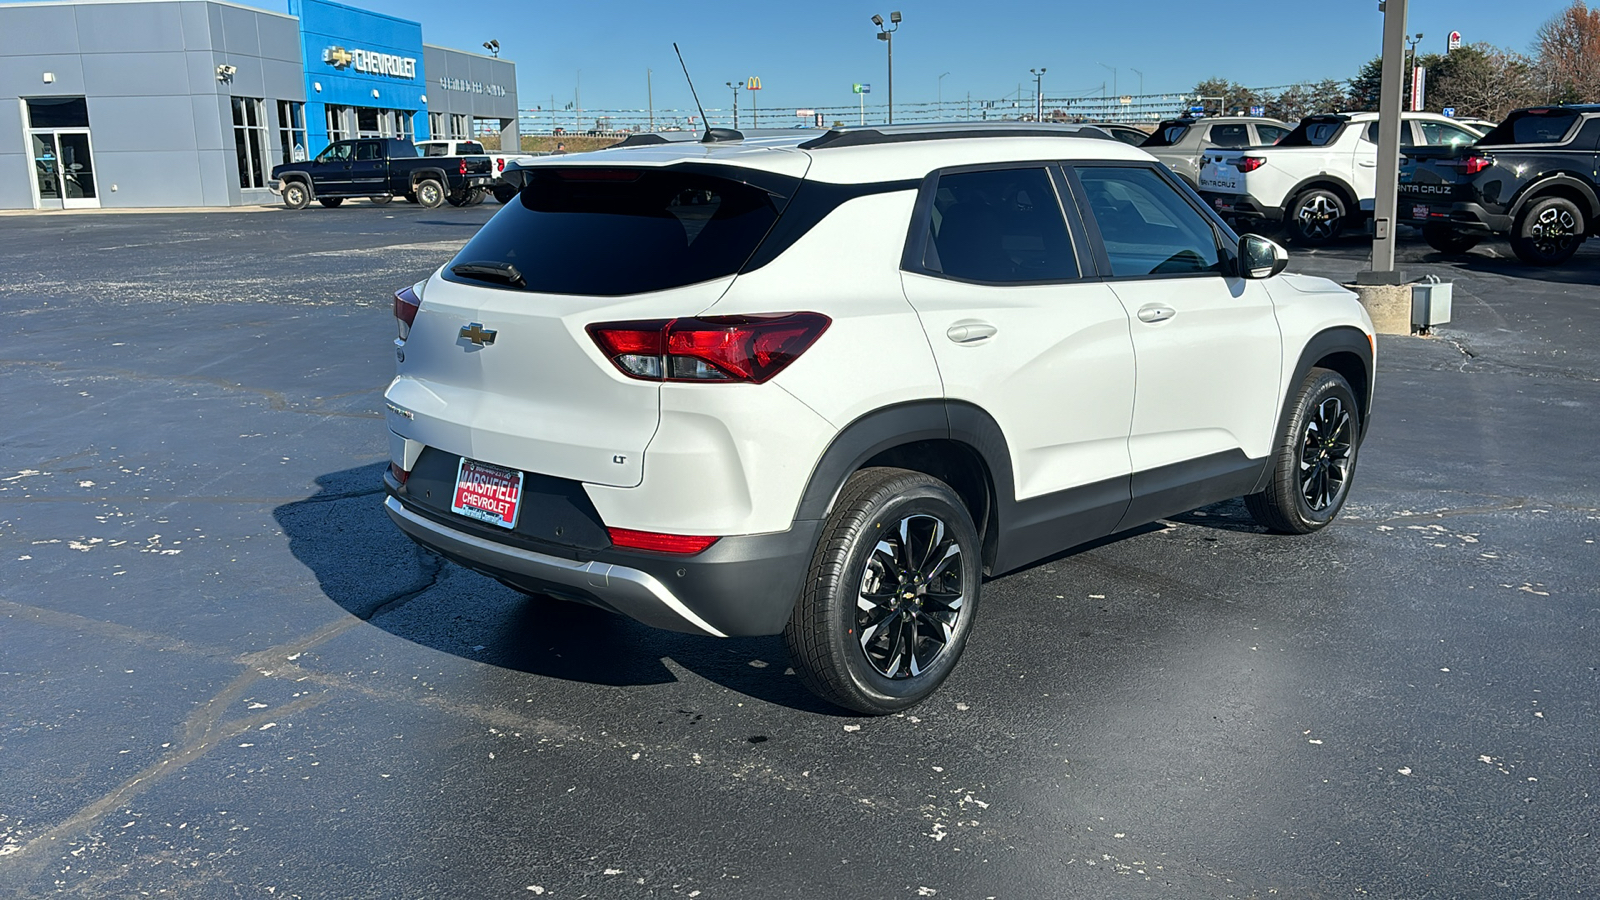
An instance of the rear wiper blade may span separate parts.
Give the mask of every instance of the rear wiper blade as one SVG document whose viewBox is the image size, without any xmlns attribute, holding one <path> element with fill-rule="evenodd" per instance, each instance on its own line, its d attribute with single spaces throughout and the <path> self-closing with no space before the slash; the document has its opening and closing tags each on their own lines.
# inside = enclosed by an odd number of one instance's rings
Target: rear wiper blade
<svg viewBox="0 0 1600 900">
<path fill-rule="evenodd" d="M 459 276 L 478 280 L 502 282 L 515 287 L 526 288 L 525 278 L 513 264 L 503 262 L 469 261 L 456 264 L 451 267 L 451 272 Z"/>
</svg>

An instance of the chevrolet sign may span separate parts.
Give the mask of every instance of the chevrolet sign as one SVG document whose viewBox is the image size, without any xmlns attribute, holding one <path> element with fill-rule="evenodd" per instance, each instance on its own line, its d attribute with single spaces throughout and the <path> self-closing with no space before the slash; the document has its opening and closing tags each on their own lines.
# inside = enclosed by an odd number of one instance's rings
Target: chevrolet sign
<svg viewBox="0 0 1600 900">
<path fill-rule="evenodd" d="M 340 70 L 351 68 L 360 73 L 410 79 L 415 79 L 417 59 L 410 57 L 404 57 L 359 49 L 349 49 L 335 45 L 324 49 L 323 61 Z"/>
</svg>

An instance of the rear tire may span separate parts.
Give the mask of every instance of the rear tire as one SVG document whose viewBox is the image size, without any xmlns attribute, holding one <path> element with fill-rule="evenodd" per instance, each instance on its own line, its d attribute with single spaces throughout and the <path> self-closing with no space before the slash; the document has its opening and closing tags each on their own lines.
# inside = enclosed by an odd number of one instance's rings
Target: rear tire
<svg viewBox="0 0 1600 900">
<path fill-rule="evenodd" d="M 1444 254 L 1463 254 L 1481 242 L 1483 236 L 1461 232 L 1444 224 L 1427 224 L 1422 227 L 1423 237 L 1430 247 Z"/>
<path fill-rule="evenodd" d="M 318 202 L 326 208 L 335 208 L 340 206 L 343 202 L 344 198 L 336 197 L 325 197 L 318 198 Z"/>
<path fill-rule="evenodd" d="M 414 191 L 419 205 L 428 209 L 436 209 L 445 203 L 446 193 L 442 184 L 437 179 L 424 179 L 417 184 Z"/>
<path fill-rule="evenodd" d="M 372 203 L 376 205 L 386 205 L 392 201 L 393 197 L 390 195 L 377 195 L 369 198 Z"/>
<path fill-rule="evenodd" d="M 415 192 L 409 192 L 404 195 L 404 199 L 411 204 L 417 204 L 418 200 Z"/>
<path fill-rule="evenodd" d="M 1290 237 L 1297 243 L 1307 246 L 1319 246 L 1327 244 L 1338 237 L 1349 215 L 1349 209 L 1344 199 L 1332 191 L 1320 188 L 1313 188 L 1305 191 L 1296 197 L 1288 209 L 1284 224 Z"/>
<path fill-rule="evenodd" d="M 1278 533 L 1305 534 L 1321 529 L 1336 517 L 1347 498 L 1353 477 L 1361 435 L 1359 409 L 1353 391 L 1344 377 L 1331 369 L 1313 368 L 1302 382 L 1292 415 L 1285 424 L 1274 457 L 1272 477 L 1264 491 L 1244 497 L 1247 508 L 1258 523 Z"/>
<path fill-rule="evenodd" d="M 1586 221 L 1576 204 L 1564 197 L 1552 196 L 1533 201 L 1519 218 L 1510 236 L 1512 249 L 1520 260 L 1531 265 L 1555 265 L 1570 259 L 1584 240 L 1586 232 Z"/>
<path fill-rule="evenodd" d="M 298 181 L 290 181 L 285 184 L 282 191 L 283 200 L 287 208 L 297 210 L 306 209 L 311 199 L 311 194 L 306 185 Z"/>
<path fill-rule="evenodd" d="M 809 689 L 835 704 L 872 716 L 905 710 L 930 696 L 953 670 L 963 649 L 977 611 L 981 581 L 981 550 L 975 526 L 962 500 L 947 484 L 922 473 L 892 468 L 870 468 L 854 473 L 846 483 L 818 541 L 808 576 L 784 633 L 794 668 Z"/>
</svg>

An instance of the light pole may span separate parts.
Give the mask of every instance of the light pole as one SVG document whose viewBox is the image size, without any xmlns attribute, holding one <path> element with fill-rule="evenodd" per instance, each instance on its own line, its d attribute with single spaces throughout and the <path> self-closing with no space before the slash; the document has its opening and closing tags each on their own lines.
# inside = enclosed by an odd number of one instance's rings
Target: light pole
<svg viewBox="0 0 1600 900">
<path fill-rule="evenodd" d="M 739 126 L 738 99 L 738 94 L 740 87 L 739 83 L 729 81 L 724 83 L 733 91 L 733 100 L 734 130 L 738 130 Z"/>
<path fill-rule="evenodd" d="M 879 28 L 878 39 L 887 43 L 888 78 L 888 124 L 893 124 L 893 72 L 892 49 L 892 36 L 902 21 L 902 14 L 898 11 L 891 11 L 889 20 L 892 27 L 885 28 L 883 18 L 879 15 L 873 15 L 872 23 Z"/>
<path fill-rule="evenodd" d="M 1414 37 L 1410 36 L 1403 37 L 1409 46 L 1410 65 L 1407 71 L 1407 86 L 1403 89 L 1410 93 L 1411 98 L 1408 108 L 1412 111 L 1420 111 L 1415 91 L 1416 83 L 1415 71 L 1417 67 L 1417 59 L 1415 49 L 1416 45 L 1421 42 L 1424 37 L 1423 33 L 1416 33 Z"/>
<path fill-rule="evenodd" d="M 1130 70 L 1137 74 L 1139 77 L 1139 95 L 1143 97 L 1143 85 L 1142 85 L 1144 74 L 1142 71 L 1130 67 Z"/>
<path fill-rule="evenodd" d="M 1101 67 L 1106 68 L 1113 72 L 1112 93 L 1113 99 L 1116 99 L 1120 96 L 1117 87 L 1117 83 L 1118 71 L 1116 67 L 1102 63 L 1098 63 Z M 1108 119 L 1110 117 L 1108 112 Z"/>
<path fill-rule="evenodd" d="M 1037 69 L 1030 69 L 1036 80 L 1036 113 L 1035 122 L 1042 121 L 1042 76 L 1046 72 L 1046 68 L 1041 66 Z"/>
<path fill-rule="evenodd" d="M 938 89 L 937 93 L 939 114 L 942 118 L 943 114 L 942 105 L 942 79 L 951 73 L 949 72 L 944 72 L 939 75 L 937 79 L 937 85 Z"/>
</svg>

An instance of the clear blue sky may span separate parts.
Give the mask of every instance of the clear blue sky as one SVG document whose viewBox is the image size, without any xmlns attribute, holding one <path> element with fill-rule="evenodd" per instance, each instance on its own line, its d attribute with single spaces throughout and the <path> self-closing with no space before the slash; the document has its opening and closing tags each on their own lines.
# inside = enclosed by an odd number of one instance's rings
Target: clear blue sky
<svg viewBox="0 0 1600 900">
<path fill-rule="evenodd" d="M 571 102 L 581 74 L 582 107 L 589 109 L 643 108 L 646 97 L 646 69 L 653 69 L 655 108 L 689 108 L 692 104 L 670 44 L 678 41 L 706 107 L 729 105 L 728 81 L 758 74 L 764 85 L 758 99 L 762 109 L 854 105 L 851 82 L 871 82 L 871 102 L 884 102 L 886 50 L 869 18 L 899 8 L 905 19 L 894 41 L 896 103 L 934 101 L 943 71 L 943 98 L 1000 99 L 1023 85 L 1024 98 L 1033 95 L 1029 67 L 1046 66 L 1045 96 L 1096 94 L 1113 80 L 1124 95 L 1139 90 L 1141 69 L 1145 93 L 1188 91 L 1200 79 L 1218 75 L 1255 88 L 1323 78 L 1348 79 L 1379 50 L 1382 22 L 1376 0 L 1257 0 L 1253 3 L 1143 0 L 1128 2 L 948 2 L 941 0 L 770 2 L 525 2 L 456 4 L 429 0 L 340 1 L 421 22 L 428 43 L 473 50 L 492 36 L 518 67 L 519 107 Z M 1458 29 L 1467 43 L 1483 41 L 1527 53 L 1540 24 L 1566 7 L 1569 0 L 1411 0 L 1410 31 L 1426 34 L 1420 50 L 1442 53 L 1448 33 Z"/>
</svg>

